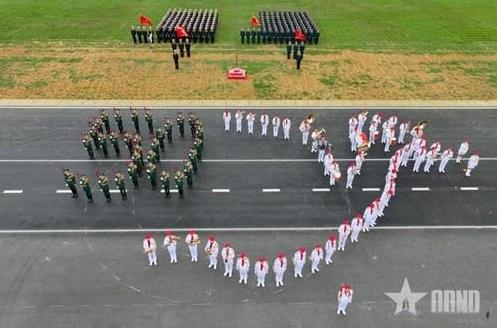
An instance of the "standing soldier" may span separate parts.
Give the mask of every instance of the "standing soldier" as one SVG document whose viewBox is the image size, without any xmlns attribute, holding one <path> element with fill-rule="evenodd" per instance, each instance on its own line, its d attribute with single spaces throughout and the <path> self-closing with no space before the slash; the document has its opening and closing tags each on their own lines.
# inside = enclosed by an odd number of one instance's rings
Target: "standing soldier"
<svg viewBox="0 0 497 328">
<path fill-rule="evenodd" d="M 458 151 L 456 159 L 456 163 L 460 163 L 462 158 L 466 155 L 469 149 L 469 144 L 467 140 L 465 140 L 465 141 L 461 143 L 459 148 Z"/>
<path fill-rule="evenodd" d="M 190 229 L 185 239 L 185 241 L 188 246 L 190 252 L 191 258 L 191 262 L 197 262 L 198 260 L 198 245 L 200 242 L 199 237 L 195 230 L 194 229 Z"/>
<path fill-rule="evenodd" d="M 169 173 L 165 170 L 163 170 L 160 174 L 161 187 L 164 191 L 165 195 L 165 198 L 169 198 L 170 194 L 170 178 Z"/>
<path fill-rule="evenodd" d="M 330 234 L 327 241 L 326 240 L 325 249 L 325 263 L 326 265 L 330 265 L 333 262 L 332 257 L 335 252 L 337 248 L 336 237 L 334 234 Z"/>
<path fill-rule="evenodd" d="M 359 234 L 363 227 L 363 225 L 364 219 L 362 214 L 358 213 L 352 220 L 351 223 L 351 243 L 358 242 L 358 238 Z"/>
<path fill-rule="evenodd" d="M 466 178 L 471 176 L 472 169 L 473 170 L 478 166 L 480 158 L 479 155 L 480 154 L 479 151 L 475 151 L 469 158 L 466 169 L 464 169 Z"/>
<path fill-rule="evenodd" d="M 308 119 L 304 119 L 301 123 L 299 129 L 302 133 L 302 143 L 303 145 L 307 145 L 309 133 L 311 126 Z"/>
<path fill-rule="evenodd" d="M 135 45 L 137 42 L 137 32 L 134 26 L 131 26 L 130 31 L 132 38 L 132 39 Z"/>
<path fill-rule="evenodd" d="M 97 133 L 103 133 L 103 125 L 100 119 L 98 118 L 94 118 L 93 125 L 94 131 L 95 129 Z"/>
<path fill-rule="evenodd" d="M 168 141 L 168 143 L 171 143 L 172 141 L 172 127 L 173 125 L 170 117 L 168 117 L 165 119 L 165 123 L 164 125 Z"/>
<path fill-rule="evenodd" d="M 104 109 L 101 109 L 100 114 L 101 120 L 104 124 L 107 135 L 108 134 L 110 133 L 110 126 L 109 119 L 108 115 Z"/>
<path fill-rule="evenodd" d="M 82 142 L 84 146 L 84 147 L 87 151 L 90 159 L 92 160 L 95 159 L 93 150 L 90 137 L 88 134 L 84 134 L 82 137 Z"/>
<path fill-rule="evenodd" d="M 193 168 L 191 162 L 185 160 L 184 163 L 184 172 L 187 180 L 187 184 L 188 188 L 191 188 L 193 184 Z"/>
<path fill-rule="evenodd" d="M 174 49 L 172 53 L 175 66 L 175 69 L 178 70 L 179 68 L 179 56 L 176 49 Z"/>
<path fill-rule="evenodd" d="M 160 147 L 158 139 L 154 137 L 151 141 L 151 148 L 153 152 L 155 152 L 156 157 L 158 162 L 160 162 Z"/>
<path fill-rule="evenodd" d="M 137 165 L 133 162 L 130 162 L 128 165 L 128 170 L 129 178 L 131 179 L 135 190 L 138 189 L 139 185 L 138 184 L 138 169 Z"/>
<path fill-rule="evenodd" d="M 158 163 L 157 159 L 157 155 L 156 154 L 153 150 L 149 150 L 147 153 L 147 161 L 155 165 L 156 164 Z"/>
<path fill-rule="evenodd" d="M 165 149 L 164 144 L 165 136 L 164 129 L 163 131 L 160 127 L 156 129 L 156 134 L 155 132 L 156 137 L 159 142 L 159 144 L 161 152 L 164 152 Z"/>
<path fill-rule="evenodd" d="M 113 131 L 111 131 L 109 135 L 109 138 L 112 145 L 115 151 L 117 157 L 118 156 L 119 158 L 120 154 L 119 143 L 118 135 Z"/>
<path fill-rule="evenodd" d="M 101 174 L 100 174 L 97 179 L 97 183 L 98 183 L 106 199 L 106 202 L 109 203 L 111 202 L 111 197 L 109 188 L 108 179 L 105 175 Z"/>
<path fill-rule="evenodd" d="M 177 254 L 176 250 L 177 242 L 178 237 L 175 236 L 171 230 L 166 230 L 165 235 L 166 233 L 163 244 L 167 249 L 170 256 L 170 263 L 177 263 Z"/>
<path fill-rule="evenodd" d="M 197 172 L 198 167 L 197 164 L 197 154 L 195 148 L 192 148 L 189 150 L 188 157 L 193 169 L 193 173 L 196 174 Z"/>
<path fill-rule="evenodd" d="M 219 250 L 219 248 L 218 244 L 214 235 L 210 235 L 208 238 L 208 241 L 205 247 L 205 251 L 207 255 L 209 258 L 209 264 L 208 268 L 212 268 L 212 269 L 216 270 L 217 266 L 217 258 Z"/>
<path fill-rule="evenodd" d="M 352 186 L 355 175 L 358 174 L 358 171 L 355 165 L 355 162 L 350 162 L 347 171 L 347 178 L 346 189 L 352 189 Z"/>
<path fill-rule="evenodd" d="M 306 261 L 306 247 L 302 245 L 294 254 L 293 260 L 294 268 L 294 277 L 296 278 L 298 277 L 303 278 L 302 271 Z"/>
<path fill-rule="evenodd" d="M 280 124 L 281 121 L 279 117 L 278 116 L 274 116 L 272 120 L 273 130 L 273 137 L 275 137 L 275 139 L 278 135 Z"/>
<path fill-rule="evenodd" d="M 276 287 L 283 286 L 283 277 L 285 272 L 287 268 L 287 260 L 284 253 L 280 252 L 279 252 L 273 264 L 273 270 L 275 274 L 276 286 Z"/>
<path fill-rule="evenodd" d="M 232 277 L 233 265 L 234 264 L 235 252 L 233 248 L 231 247 L 231 243 L 229 242 L 225 242 L 221 251 L 221 255 L 224 263 L 225 269 L 224 276 Z"/>
<path fill-rule="evenodd" d="M 238 110 L 235 114 L 236 128 L 236 132 L 242 133 L 242 122 L 243 116 L 245 112 Z"/>
<path fill-rule="evenodd" d="M 137 173 L 140 178 L 142 175 L 142 171 L 143 167 L 141 159 L 140 154 L 139 152 L 135 150 L 132 155 L 131 158 L 134 164 L 136 165 L 137 169 Z"/>
<path fill-rule="evenodd" d="M 250 267 L 250 261 L 245 252 L 241 251 L 240 254 L 236 264 L 236 270 L 239 271 L 239 284 L 243 283 L 247 285 L 248 278 L 248 274 Z"/>
<path fill-rule="evenodd" d="M 73 172 L 68 169 L 63 169 L 64 179 L 67 185 L 71 191 L 72 193 L 72 198 L 77 198 L 78 196 L 77 190 L 76 187 L 76 178 Z"/>
<path fill-rule="evenodd" d="M 153 135 L 153 119 L 152 114 L 150 109 L 145 109 L 145 119 L 147 123 L 150 135 Z"/>
<path fill-rule="evenodd" d="M 177 118 L 176 119 L 179 131 L 181 137 L 184 137 L 184 114 L 182 112 L 178 112 L 177 114 Z"/>
<path fill-rule="evenodd" d="M 267 274 L 269 270 L 268 269 L 268 265 L 267 261 L 265 257 L 259 257 L 256 262 L 254 266 L 254 272 L 257 278 L 257 283 L 256 287 L 265 287 L 265 277 Z"/>
<path fill-rule="evenodd" d="M 226 109 L 223 113 L 224 129 L 224 131 L 228 131 L 230 130 L 231 112 L 227 110 Z"/>
<path fill-rule="evenodd" d="M 123 129 L 123 124 L 122 117 L 119 110 L 114 108 L 114 117 L 117 124 L 118 128 L 120 134 L 123 134 L 124 130 Z"/>
<path fill-rule="evenodd" d="M 146 173 L 147 171 L 147 176 L 151 183 L 152 188 L 153 190 L 157 189 L 157 172 L 156 165 L 153 163 L 151 162 L 147 164 Z"/>
<path fill-rule="evenodd" d="M 127 194 L 125 184 L 125 178 L 123 174 L 119 171 L 115 174 L 115 179 L 114 179 L 119 190 L 121 195 L 122 200 L 127 200 Z"/>
<path fill-rule="evenodd" d="M 85 193 L 88 200 L 88 203 L 93 203 L 93 199 L 91 189 L 90 182 L 90 178 L 87 176 L 86 175 L 82 175 L 80 178 L 80 184 Z"/>
<path fill-rule="evenodd" d="M 194 146 L 196 150 L 197 154 L 197 158 L 200 163 L 202 160 L 203 142 L 201 139 L 197 138 L 194 141 Z"/>
<path fill-rule="evenodd" d="M 195 124 L 196 118 L 194 113 L 190 113 L 188 119 L 188 124 L 189 122 L 192 137 L 194 137 L 195 131 Z"/>
<path fill-rule="evenodd" d="M 250 112 L 246 115 L 247 124 L 248 128 L 248 132 L 249 134 L 253 134 L 254 124 L 256 117 L 254 113 Z"/>
<path fill-rule="evenodd" d="M 191 43 L 190 42 L 188 38 L 187 37 L 185 44 L 185 48 L 187 53 L 187 57 L 190 58 Z"/>
<path fill-rule="evenodd" d="M 284 135 L 284 140 L 289 140 L 290 131 L 291 125 L 291 120 L 287 117 L 285 117 L 282 122 L 282 126 Z"/>
<path fill-rule="evenodd" d="M 99 133 L 98 136 L 98 141 L 103 152 L 105 158 L 108 158 L 108 152 L 106 136 L 102 133 Z"/>
<path fill-rule="evenodd" d="M 132 142 L 135 147 L 140 146 L 141 148 L 142 144 L 142 138 L 140 134 L 138 133 L 137 133 L 133 135 Z"/>
<path fill-rule="evenodd" d="M 341 314 L 346 315 L 346 309 L 349 303 L 353 302 L 352 301 L 353 290 L 350 285 L 346 284 L 341 284 L 340 289 L 337 296 L 338 300 L 338 304 L 337 315 Z"/>
<path fill-rule="evenodd" d="M 346 218 L 339 227 L 338 232 L 339 232 L 338 249 L 344 251 L 347 239 L 351 231 L 349 222 Z"/>
<path fill-rule="evenodd" d="M 181 198 L 183 197 L 184 185 L 184 180 L 185 178 L 181 171 L 177 170 L 174 177 L 176 186 L 178 190 L 179 197 Z"/>
<path fill-rule="evenodd" d="M 269 115 L 266 113 L 262 113 L 260 117 L 261 127 L 261 135 L 263 136 L 267 136 L 267 130 L 269 122 Z"/>
<path fill-rule="evenodd" d="M 132 156 L 134 151 L 133 149 L 133 145 L 132 138 L 128 132 L 124 132 L 123 136 L 123 140 L 129 151 L 130 155 L 131 156 Z"/>
<path fill-rule="evenodd" d="M 448 148 L 442 153 L 439 168 L 439 173 L 445 173 L 445 168 L 450 159 L 452 158 L 454 154 L 451 148 Z"/>
<path fill-rule="evenodd" d="M 292 51 L 292 46 L 293 48 L 291 41 L 289 41 L 286 48 L 287 50 L 287 59 L 291 59 L 290 58 Z"/>
<path fill-rule="evenodd" d="M 131 113 L 131 118 L 134 124 L 134 128 L 135 126 L 136 133 L 140 133 L 139 124 L 139 119 L 138 112 L 133 108 L 130 109 Z"/>
<path fill-rule="evenodd" d="M 312 261 L 311 266 L 311 273 L 313 274 L 317 272 L 319 272 L 319 264 L 320 262 L 323 258 L 323 250 L 321 245 L 317 243 L 311 253 L 310 260 Z"/>
<path fill-rule="evenodd" d="M 98 138 L 98 133 L 96 129 L 92 127 L 89 130 L 89 134 L 93 141 L 95 146 L 95 148 L 97 151 L 100 150 L 100 146 Z"/>
<path fill-rule="evenodd" d="M 153 239 L 151 234 L 147 233 L 146 235 L 145 233 L 145 238 L 143 243 L 144 253 L 146 253 L 149 261 L 149 266 L 153 265 L 157 266 L 157 261 L 156 248 L 157 248 L 155 240 Z"/>
<path fill-rule="evenodd" d="M 296 54 L 296 69 L 299 70 L 300 70 L 301 63 L 303 56 L 302 52 L 299 49 Z"/>
</svg>

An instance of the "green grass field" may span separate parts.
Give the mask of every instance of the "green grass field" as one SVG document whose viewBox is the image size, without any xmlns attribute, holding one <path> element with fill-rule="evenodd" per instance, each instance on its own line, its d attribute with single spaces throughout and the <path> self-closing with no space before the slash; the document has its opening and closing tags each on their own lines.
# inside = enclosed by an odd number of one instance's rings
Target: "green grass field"
<svg viewBox="0 0 497 328">
<path fill-rule="evenodd" d="M 156 23 L 168 8 L 183 8 L 187 2 L 189 8 L 218 8 L 220 15 L 220 23 L 218 33 L 217 45 L 229 48 L 241 47 L 238 34 L 239 28 L 248 26 L 250 16 L 262 9 L 281 9 L 308 10 L 322 30 L 321 49 L 356 49 L 374 51 L 402 51 L 425 52 L 452 51 L 475 52 L 497 52 L 497 0 L 340 0 L 306 0 L 294 1 L 274 0 L 270 1 L 208 0 L 179 1 L 135 0 L 0 0 L 0 43 L 21 43 L 35 41 L 129 42 L 129 26 L 136 23 L 139 14 L 149 15 Z"/>
</svg>

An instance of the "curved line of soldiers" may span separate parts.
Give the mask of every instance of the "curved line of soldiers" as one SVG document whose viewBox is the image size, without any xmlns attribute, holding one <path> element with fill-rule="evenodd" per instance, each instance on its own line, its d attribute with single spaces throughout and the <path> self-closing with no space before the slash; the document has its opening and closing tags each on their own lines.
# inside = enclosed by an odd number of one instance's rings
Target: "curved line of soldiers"
<svg viewBox="0 0 497 328">
<path fill-rule="evenodd" d="M 96 117 L 88 122 L 89 129 L 88 133 L 81 133 L 82 142 L 91 160 L 95 159 L 94 144 L 96 151 L 103 153 L 104 159 L 109 157 L 107 138 L 108 137 L 117 157 L 121 155 L 119 143 L 121 134 L 131 159 L 127 167 L 127 172 L 135 190 L 139 188 L 139 179 L 145 171 L 153 190 L 157 189 L 157 165 L 160 165 L 161 156 L 165 157 L 165 140 L 167 136 L 168 143 L 172 143 L 172 132 L 173 124 L 171 118 L 165 118 L 164 129 L 160 127 L 155 129 L 151 109 L 145 109 L 145 119 L 151 138 L 151 147 L 146 154 L 146 164 L 144 157 L 140 132 L 139 114 L 136 109 L 130 107 L 130 115 L 137 133 L 131 134 L 124 130 L 123 119 L 119 109 L 114 109 L 114 117 L 119 133 L 111 130 L 109 117 L 105 110 L 100 110 L 100 118 Z M 188 117 L 193 143 L 187 154 L 187 159 L 183 160 L 184 166 L 183 170 L 176 169 L 173 177 L 180 199 L 184 194 L 184 186 L 185 180 L 189 189 L 193 186 L 193 176 L 198 172 L 198 162 L 201 162 L 204 143 L 204 131 L 202 122 L 191 112 Z M 68 169 L 63 169 L 64 179 L 74 198 L 78 197 L 76 174 Z M 97 182 L 105 197 L 107 202 L 111 202 L 109 179 L 105 174 L 97 172 Z M 89 176 L 82 174 L 79 178 L 79 184 L 85 193 L 89 203 L 93 203 L 93 195 L 91 189 L 91 180 Z M 114 180 L 123 200 L 127 200 L 127 193 L 125 181 L 125 176 L 120 170 L 114 174 Z M 170 198 L 170 184 L 171 176 L 166 170 L 162 170 L 159 177 L 161 186 L 166 198 Z M 180 136 L 184 137 L 185 116 L 182 112 L 178 112 L 176 120 Z"/>
</svg>

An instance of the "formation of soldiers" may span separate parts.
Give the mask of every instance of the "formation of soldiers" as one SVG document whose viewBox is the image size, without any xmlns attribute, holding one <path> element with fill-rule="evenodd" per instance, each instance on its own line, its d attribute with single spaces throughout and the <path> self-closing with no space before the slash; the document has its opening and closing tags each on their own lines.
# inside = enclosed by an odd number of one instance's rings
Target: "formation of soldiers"
<svg viewBox="0 0 497 328">
<path fill-rule="evenodd" d="M 303 42 L 296 42 L 288 41 L 288 43 L 286 47 L 287 58 L 288 60 L 292 58 L 296 63 L 296 70 L 300 70 L 301 63 L 303 59 L 304 55 L 305 47 L 305 43 Z"/>
<path fill-rule="evenodd" d="M 260 29 L 254 29 L 250 30 L 246 29 L 241 31 L 240 34 L 242 43 L 259 43 L 262 41 L 263 44 L 278 43 L 282 44 L 295 41 L 294 35 L 295 31 L 300 30 L 305 34 L 306 40 L 309 44 L 313 43 L 317 44 L 319 41 L 320 33 L 319 29 L 307 12 L 277 11 L 260 11 L 259 14 L 261 24 Z"/>
<path fill-rule="evenodd" d="M 171 45 L 173 60 L 175 65 L 175 69 L 179 69 L 179 58 L 181 57 L 185 57 L 185 53 L 186 53 L 186 57 L 190 58 L 191 56 L 191 43 L 189 38 L 181 38 L 177 41 L 173 38 L 171 41 Z"/>
<path fill-rule="evenodd" d="M 270 118 L 268 114 L 264 112 L 262 112 L 259 119 L 261 130 L 261 136 L 267 136 L 267 133 L 270 122 L 272 126 L 272 134 L 274 138 L 278 138 L 280 134 L 280 125 L 282 128 L 283 140 L 290 140 L 291 121 L 290 118 L 286 117 L 281 118 L 277 116 Z M 248 134 L 254 134 L 254 127 L 257 117 L 255 113 L 251 112 L 246 113 L 245 111 L 237 110 L 234 115 L 235 124 L 237 133 L 242 133 L 243 127 L 243 122 L 246 121 Z M 228 109 L 223 112 L 224 130 L 229 132 L 230 130 L 232 115 Z"/>
<path fill-rule="evenodd" d="M 97 153 L 101 152 L 104 158 L 109 158 L 107 139 L 111 144 L 117 157 L 121 156 L 121 143 L 124 143 L 126 149 L 129 154 L 130 158 L 127 168 L 128 175 L 135 190 L 139 189 L 139 178 L 145 174 L 150 183 L 153 190 L 160 188 L 165 194 L 166 199 L 170 197 L 170 185 L 174 183 L 180 198 L 184 196 L 185 182 L 188 189 L 193 187 L 193 177 L 197 174 L 199 161 L 201 163 L 204 143 L 204 129 L 201 121 L 192 113 L 186 118 L 183 112 L 177 112 L 176 123 L 180 137 L 185 137 L 185 120 L 187 119 L 193 140 L 192 145 L 188 150 L 187 157 L 183 162 L 183 169 L 177 169 L 170 173 L 164 169 L 160 170 L 161 158 L 165 157 L 165 149 L 166 137 L 168 143 L 172 143 L 173 127 L 173 120 L 169 117 L 165 117 L 163 127 L 155 127 L 152 113 L 150 109 L 143 109 L 148 132 L 151 136 L 150 149 L 144 151 L 142 137 L 140 133 L 140 122 L 138 109 L 130 108 L 130 117 L 136 133 L 130 133 L 124 130 L 123 119 L 119 109 L 114 109 L 114 119 L 119 132 L 111 130 L 109 115 L 105 110 L 100 110 L 100 117 L 95 117 L 89 123 L 89 132 L 82 135 L 82 141 L 90 159 L 95 159 L 94 146 Z M 122 200 L 127 200 L 126 178 L 124 173 L 117 171 L 114 175 L 114 182 L 120 193 Z M 97 182 L 107 201 L 111 202 L 109 179 L 105 174 L 97 173 Z M 76 186 L 76 175 L 68 169 L 64 169 L 64 179 L 74 198 L 78 196 Z M 90 177 L 82 174 L 79 178 L 79 183 L 86 195 L 88 202 L 93 203 L 93 198 Z"/>
<path fill-rule="evenodd" d="M 191 42 L 196 43 L 214 43 L 215 39 L 218 21 L 218 11 L 211 9 L 169 9 L 164 16 L 159 22 L 155 30 L 158 42 L 170 42 L 177 37 L 176 32 L 176 26 L 183 26 L 186 31 L 191 38 Z"/>
<path fill-rule="evenodd" d="M 150 45 L 156 42 L 156 39 L 152 27 L 148 26 L 131 26 L 130 31 L 131 36 L 134 44 L 140 43 L 148 44 Z"/>
</svg>

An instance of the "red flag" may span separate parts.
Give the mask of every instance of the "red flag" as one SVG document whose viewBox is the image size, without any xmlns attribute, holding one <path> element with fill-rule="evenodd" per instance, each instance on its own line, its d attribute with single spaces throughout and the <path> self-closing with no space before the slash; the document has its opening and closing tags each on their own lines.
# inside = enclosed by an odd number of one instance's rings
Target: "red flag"
<svg viewBox="0 0 497 328">
<path fill-rule="evenodd" d="M 152 21 L 149 17 L 141 15 L 139 18 L 140 24 L 142 26 L 150 26 L 152 25 Z"/>
<path fill-rule="evenodd" d="M 303 42 L 306 40 L 305 34 L 299 29 L 294 32 L 294 37 L 296 41 Z"/>
<path fill-rule="evenodd" d="M 258 18 L 257 17 L 253 15 L 251 19 L 251 24 L 253 28 L 258 27 L 260 26 L 260 22 Z"/>
<path fill-rule="evenodd" d="M 188 36 L 188 34 L 183 26 L 177 26 L 175 29 L 176 35 L 178 39 L 185 38 L 189 37 Z"/>
</svg>

